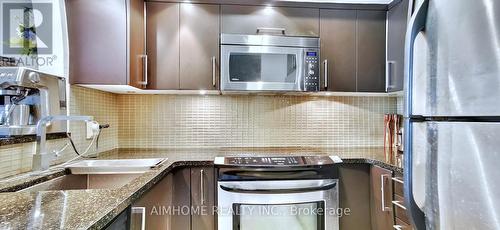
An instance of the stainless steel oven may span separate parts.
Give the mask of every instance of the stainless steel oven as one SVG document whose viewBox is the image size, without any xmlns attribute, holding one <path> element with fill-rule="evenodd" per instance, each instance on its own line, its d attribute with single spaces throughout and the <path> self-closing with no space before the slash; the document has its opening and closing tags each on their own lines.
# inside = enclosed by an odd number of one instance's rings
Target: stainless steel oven
<svg viewBox="0 0 500 230">
<path fill-rule="evenodd" d="M 308 157 L 242 157 L 216 159 L 216 167 L 218 167 L 217 198 L 217 226 L 219 230 L 243 230 L 248 229 L 271 230 L 339 230 L 338 201 L 339 196 L 337 170 L 334 164 L 340 162 L 338 158 L 310 156 Z M 231 164 L 236 160 L 239 164 Z"/>
<path fill-rule="evenodd" d="M 319 38 L 307 37 L 295 37 L 264 35 L 249 35 L 221 34 L 221 90 L 226 91 L 320 91 L 319 74 L 319 47 L 320 43 Z"/>
</svg>

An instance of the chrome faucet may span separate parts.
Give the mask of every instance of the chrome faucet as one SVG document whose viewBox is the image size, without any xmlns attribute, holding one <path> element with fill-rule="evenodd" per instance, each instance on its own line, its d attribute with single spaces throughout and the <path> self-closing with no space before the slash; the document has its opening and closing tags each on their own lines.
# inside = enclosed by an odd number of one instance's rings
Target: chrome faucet
<svg viewBox="0 0 500 230">
<path fill-rule="evenodd" d="M 47 126 L 50 122 L 55 121 L 81 121 L 88 122 L 93 121 L 93 116 L 73 116 L 57 115 L 52 116 L 48 116 L 44 117 L 38 121 L 36 128 L 36 135 L 37 133 L 36 142 L 36 150 L 33 156 L 32 171 L 40 171 L 45 170 L 49 168 L 50 164 L 56 157 L 56 153 L 48 153 L 46 146 L 46 136 Z"/>
</svg>

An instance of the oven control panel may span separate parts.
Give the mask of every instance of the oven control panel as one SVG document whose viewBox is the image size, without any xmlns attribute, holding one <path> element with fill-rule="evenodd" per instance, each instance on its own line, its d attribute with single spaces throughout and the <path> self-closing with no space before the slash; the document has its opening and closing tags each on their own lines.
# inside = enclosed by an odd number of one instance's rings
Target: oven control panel
<svg viewBox="0 0 500 230">
<path fill-rule="evenodd" d="M 340 158 L 336 157 L 324 156 L 272 156 L 268 157 L 226 157 L 216 158 L 215 164 L 227 165 L 242 166 L 298 166 L 317 165 L 321 165 L 332 164 L 341 162 Z"/>
<path fill-rule="evenodd" d="M 305 91 L 319 91 L 320 89 L 319 64 L 318 65 L 319 59 L 319 50 L 317 49 L 309 49 L 305 51 L 305 66 L 304 87 Z"/>
</svg>

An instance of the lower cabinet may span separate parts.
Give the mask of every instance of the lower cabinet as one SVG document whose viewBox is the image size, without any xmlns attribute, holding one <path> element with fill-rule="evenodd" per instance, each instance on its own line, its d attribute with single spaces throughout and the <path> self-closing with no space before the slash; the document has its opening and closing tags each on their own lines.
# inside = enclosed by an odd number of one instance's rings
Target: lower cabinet
<svg viewBox="0 0 500 230">
<path fill-rule="evenodd" d="M 215 229 L 215 223 L 212 209 L 215 202 L 215 174 L 213 167 L 186 167 L 182 168 L 176 168 L 131 206 L 131 229 L 136 230 L 150 229 L 161 230 L 210 230 Z"/>
<path fill-rule="evenodd" d="M 394 223 L 394 214 L 392 206 L 392 198 L 393 194 L 392 181 L 392 171 L 376 166 L 371 166 L 370 173 L 370 178 L 371 194 L 370 198 L 371 204 L 371 220 L 372 230 L 384 230 L 393 229 Z"/>
<path fill-rule="evenodd" d="M 190 172 L 191 174 L 191 206 L 195 209 L 191 216 L 191 229 L 196 230 L 210 230 L 215 229 L 215 218 L 214 214 L 215 200 L 216 194 L 215 190 L 216 186 L 215 172 L 213 167 L 198 167 L 194 168 L 191 168 Z"/>
<path fill-rule="evenodd" d="M 392 200 L 394 210 L 395 222 L 394 229 L 403 230 L 409 230 L 413 229 L 412 225 L 411 224 L 410 219 L 406 212 L 406 208 L 404 202 L 404 194 L 403 190 L 404 184 L 403 180 L 402 175 L 395 173 L 395 175 L 393 178 L 394 189 L 394 193 L 393 202 Z"/>
<path fill-rule="evenodd" d="M 371 229 L 370 214 L 370 164 L 343 164 L 339 169 L 339 207 L 343 209 L 349 209 L 349 215 L 345 215 L 339 218 L 339 225 L 341 230 L 367 230 Z"/>
</svg>

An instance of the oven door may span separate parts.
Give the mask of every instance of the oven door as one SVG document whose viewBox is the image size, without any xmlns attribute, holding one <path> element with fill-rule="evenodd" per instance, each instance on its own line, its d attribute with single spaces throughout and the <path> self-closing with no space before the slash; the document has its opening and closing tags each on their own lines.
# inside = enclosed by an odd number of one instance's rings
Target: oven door
<svg viewBox="0 0 500 230">
<path fill-rule="evenodd" d="M 293 180 L 271 181 L 218 181 L 218 230 L 252 230 L 256 229 L 263 230 L 334 230 L 339 229 L 339 222 L 337 214 L 338 204 L 338 179 L 327 179 L 323 180 Z"/>
<path fill-rule="evenodd" d="M 230 91 L 304 91 L 304 71 L 303 67 L 304 61 L 304 48 L 262 46 L 221 45 L 221 90 Z"/>
</svg>

